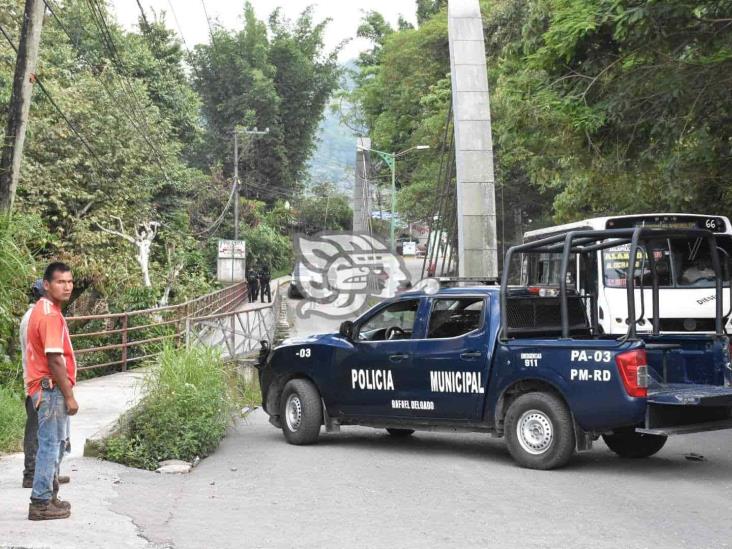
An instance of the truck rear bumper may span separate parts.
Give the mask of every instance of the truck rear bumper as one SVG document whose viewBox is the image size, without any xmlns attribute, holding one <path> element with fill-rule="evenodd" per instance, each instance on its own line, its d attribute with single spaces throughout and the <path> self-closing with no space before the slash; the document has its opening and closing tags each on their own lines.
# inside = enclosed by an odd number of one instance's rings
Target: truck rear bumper
<svg viewBox="0 0 732 549">
<path fill-rule="evenodd" d="M 732 429 L 732 419 L 719 420 L 692 424 L 653 428 L 636 428 L 636 432 L 645 434 L 671 436 L 676 435 L 689 434 L 717 430 Z"/>
<path fill-rule="evenodd" d="M 647 404 L 645 425 L 635 430 L 641 433 L 667 436 L 726 429 L 732 429 L 732 388 L 718 386 L 671 384 L 649 390 Z"/>
</svg>

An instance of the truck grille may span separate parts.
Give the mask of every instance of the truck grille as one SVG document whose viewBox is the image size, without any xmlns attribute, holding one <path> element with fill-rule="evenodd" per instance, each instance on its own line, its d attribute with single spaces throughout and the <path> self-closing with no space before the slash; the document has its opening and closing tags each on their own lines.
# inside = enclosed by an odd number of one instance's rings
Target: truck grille
<svg viewBox="0 0 732 549">
<path fill-rule="evenodd" d="M 521 333 L 532 333 L 561 334 L 561 325 L 560 302 L 559 297 L 521 297 L 519 298 L 508 298 L 507 303 L 508 329 L 512 334 Z M 584 332 L 589 329 L 585 312 L 585 308 L 580 298 L 569 296 L 568 300 L 569 322 L 570 330 L 574 333 L 580 331 Z"/>
</svg>

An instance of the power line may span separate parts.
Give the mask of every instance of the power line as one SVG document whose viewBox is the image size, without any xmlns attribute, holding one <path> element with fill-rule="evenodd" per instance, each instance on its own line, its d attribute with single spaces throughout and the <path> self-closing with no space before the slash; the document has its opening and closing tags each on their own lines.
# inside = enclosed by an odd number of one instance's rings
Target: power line
<svg viewBox="0 0 732 549">
<path fill-rule="evenodd" d="M 38 76 L 34 74 L 35 78 L 35 82 L 54 108 L 79 140 L 87 151 L 91 154 L 95 161 L 101 166 L 101 162 L 98 156 L 87 141 L 81 134 L 68 117 L 63 111 L 43 84 Z M 18 54 L 18 50 L 11 38 L 2 26 L 0 24 L 0 31 L 8 42 L 15 53 Z"/>
<path fill-rule="evenodd" d="M 237 186 L 235 180 L 233 180 L 231 190 L 227 201 L 221 213 L 213 223 L 207 228 L 202 231 L 192 233 L 196 236 L 202 235 L 207 233 L 214 232 L 221 224 L 228 209 L 232 202 Z"/>
<path fill-rule="evenodd" d="M 152 133 L 147 123 L 147 119 L 144 108 L 139 106 L 142 102 L 134 87 L 127 78 L 128 72 L 122 60 L 111 33 L 104 17 L 104 12 L 96 0 L 86 0 L 91 10 L 92 18 L 99 31 L 102 41 L 108 50 L 118 70 L 118 76 L 122 85 L 130 95 L 130 105 L 133 111 L 136 111 L 140 118 L 140 122 L 144 125 L 147 131 L 143 130 L 133 120 L 133 125 L 137 128 L 141 135 L 153 152 L 157 162 L 163 172 L 165 179 L 169 182 L 167 173 L 162 161 L 162 155 L 155 145 L 151 141 L 148 134 Z"/>
<path fill-rule="evenodd" d="M 162 164 L 159 152 L 138 124 L 134 116 L 129 113 L 125 108 L 120 110 L 126 115 L 139 137 L 143 139 L 151 149 L 167 180 L 167 175 L 165 172 L 165 168 Z M 73 46 L 74 40 L 70 32 L 58 16 L 55 8 L 51 4 L 50 0 L 43 0 L 51 15 L 67 37 Z M 99 81 L 107 94 L 113 102 L 118 102 L 119 100 L 108 86 L 104 80 L 100 76 Z M 94 63 L 89 60 L 86 55 L 80 52 L 80 57 L 93 72 L 95 69 Z M 102 40 L 108 48 L 104 35 Z M 139 111 L 135 111 L 137 115 L 140 116 Z M 140 117 L 145 120 L 144 114 Z M 128 104 L 134 111 L 134 107 Z M 127 91 L 132 91 L 129 87 Z"/>
<path fill-rule="evenodd" d="M 186 50 L 190 53 L 190 49 L 187 43 L 177 16 L 171 0 L 166 0 L 169 6 L 173 17 L 176 28 Z"/>
<path fill-rule="evenodd" d="M 205 2 L 205 0 L 201 0 L 201 2 L 206 19 L 210 34 L 212 45 L 216 46 L 215 41 L 214 35 L 214 31 L 209 17 Z"/>
</svg>

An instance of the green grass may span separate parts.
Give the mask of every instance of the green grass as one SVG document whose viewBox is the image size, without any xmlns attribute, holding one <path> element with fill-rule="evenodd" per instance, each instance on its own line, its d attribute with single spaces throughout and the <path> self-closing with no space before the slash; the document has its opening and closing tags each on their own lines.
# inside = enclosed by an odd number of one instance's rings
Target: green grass
<svg viewBox="0 0 732 549">
<path fill-rule="evenodd" d="M 205 457 L 214 451 L 223 437 L 235 413 L 241 408 L 250 389 L 242 390 L 234 365 L 224 363 L 216 351 L 203 347 L 193 347 L 189 349 L 177 349 L 168 346 L 145 381 L 146 395 L 129 420 L 129 428 L 107 441 L 104 455 L 107 459 L 132 466 L 152 470 L 158 467 L 159 460 L 178 459 L 191 461 L 196 457 Z"/>
<path fill-rule="evenodd" d="M 242 407 L 247 406 L 251 408 L 256 407 L 261 405 L 261 394 L 257 372 L 255 370 L 253 377 L 249 380 L 245 381 L 241 379 L 237 381 L 238 385 L 239 401 Z"/>
<path fill-rule="evenodd" d="M 22 394 L 7 387 L 0 386 L 0 454 L 10 452 L 20 451 L 23 448 L 21 444 L 24 430 L 25 418 L 24 400 Z"/>
</svg>

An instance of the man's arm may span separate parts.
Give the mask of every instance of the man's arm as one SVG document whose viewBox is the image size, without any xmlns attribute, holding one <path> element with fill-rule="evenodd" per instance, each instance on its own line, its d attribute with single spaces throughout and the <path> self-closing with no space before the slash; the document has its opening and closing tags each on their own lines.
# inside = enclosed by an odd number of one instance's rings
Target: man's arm
<svg viewBox="0 0 732 549">
<path fill-rule="evenodd" d="M 74 397 L 72 386 L 69 381 L 65 363 L 61 353 L 47 353 L 47 357 L 49 368 L 55 384 L 59 388 L 63 395 L 66 403 L 67 409 L 69 415 L 75 415 L 79 407 Z"/>
</svg>

